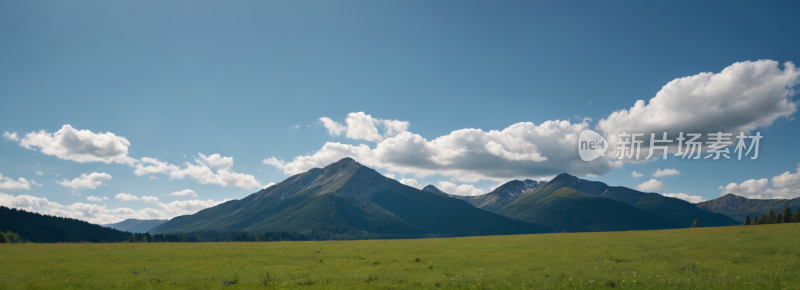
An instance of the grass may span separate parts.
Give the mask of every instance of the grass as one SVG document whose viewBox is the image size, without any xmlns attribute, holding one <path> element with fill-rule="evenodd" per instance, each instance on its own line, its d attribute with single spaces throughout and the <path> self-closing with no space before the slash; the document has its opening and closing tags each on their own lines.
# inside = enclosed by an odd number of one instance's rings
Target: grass
<svg viewBox="0 0 800 290">
<path fill-rule="evenodd" d="M 82 244 L 0 244 L 0 289 L 215 289 L 219 288 L 270 289 L 372 289 L 449 288 L 538 289 L 800 289 L 800 224 L 770 225 L 648 231 L 550 234 L 406 240 L 225 243 Z"/>
</svg>

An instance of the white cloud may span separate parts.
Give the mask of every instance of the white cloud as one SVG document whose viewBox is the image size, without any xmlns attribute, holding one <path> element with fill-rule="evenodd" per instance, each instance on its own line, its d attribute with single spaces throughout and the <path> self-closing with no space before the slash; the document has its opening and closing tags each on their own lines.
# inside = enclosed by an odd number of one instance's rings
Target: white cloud
<svg viewBox="0 0 800 290">
<path fill-rule="evenodd" d="M 640 99 L 628 110 L 623 109 L 612 113 L 606 119 L 600 120 L 597 127 L 607 135 L 612 149 L 616 148 L 617 134 L 623 132 L 645 132 L 643 148 L 649 147 L 649 133 L 657 133 L 657 138 L 661 140 L 661 133 L 667 132 L 675 144 L 671 144 L 673 152 L 678 148 L 675 140 L 679 132 L 690 133 L 698 133 L 723 132 L 728 133 L 749 132 L 757 128 L 771 125 L 777 118 L 790 117 L 796 110 L 799 103 L 791 100 L 797 92 L 792 88 L 800 84 L 800 71 L 790 62 L 784 63 L 784 70 L 780 69 L 778 62 L 770 60 L 736 62 L 717 73 L 702 73 L 692 76 L 676 79 L 668 83 L 647 103 Z M 648 155 L 648 150 L 643 149 L 642 159 Z M 654 155 L 662 152 L 655 150 Z"/>
<path fill-rule="evenodd" d="M 498 156 L 510 161 L 533 161 L 538 162 L 547 160 L 547 157 L 542 157 L 537 150 L 536 146 L 530 143 L 524 143 L 523 146 L 528 147 L 520 151 L 523 153 L 511 152 L 504 148 L 503 145 L 499 144 L 494 141 L 488 141 L 485 147 L 488 152 L 493 155 Z"/>
<path fill-rule="evenodd" d="M 199 164 L 204 164 L 210 167 L 214 167 L 220 169 L 229 170 L 234 164 L 232 157 L 223 157 L 219 154 L 213 154 L 207 157 L 199 152 L 199 157 L 195 158 L 195 162 Z"/>
<path fill-rule="evenodd" d="M 139 200 L 149 203 L 159 205 L 160 203 L 158 198 L 153 196 L 144 196 Z"/>
<path fill-rule="evenodd" d="M 42 187 L 43 185 L 34 181 L 35 180 L 30 180 L 30 183 L 33 185 L 35 185 L 39 187 Z"/>
<path fill-rule="evenodd" d="M 149 179 L 153 180 L 157 180 L 160 179 L 156 176 L 149 176 Z"/>
<path fill-rule="evenodd" d="M 644 176 L 644 174 L 638 173 L 635 171 L 634 170 L 631 174 L 632 177 L 637 178 Z"/>
<path fill-rule="evenodd" d="M 278 183 L 272 182 L 271 182 L 267 184 L 262 188 L 265 189 L 277 184 Z"/>
<path fill-rule="evenodd" d="M 88 130 L 77 130 L 69 125 L 64 125 L 61 129 L 54 133 L 48 133 L 43 130 L 36 132 L 27 133 L 22 139 L 18 139 L 22 147 L 33 150 L 38 150 L 47 155 L 55 156 L 60 159 L 74 161 L 81 163 L 90 162 L 119 163 L 133 165 L 137 160 L 128 156 L 128 147 L 130 143 L 127 139 L 109 132 L 103 133 L 94 133 Z M 18 141 L 11 138 L 6 138 L 9 140 Z"/>
<path fill-rule="evenodd" d="M 436 187 L 443 191 L 443 192 L 447 193 L 451 195 L 468 196 L 475 196 L 482 195 L 486 193 L 484 190 L 477 188 L 471 184 L 467 184 L 457 185 L 450 182 L 445 181 L 441 181 L 437 183 Z"/>
<path fill-rule="evenodd" d="M 280 160 L 275 157 L 270 157 L 270 158 L 262 160 L 262 163 L 267 165 L 271 165 L 277 168 L 282 169 L 286 164 L 286 162 L 281 159 L 282 160 Z"/>
<path fill-rule="evenodd" d="M 787 171 L 778 176 L 774 176 L 771 180 L 772 184 L 772 188 L 769 187 L 769 179 L 765 178 L 759 179 L 751 179 L 741 183 L 742 184 L 731 183 L 726 186 L 720 186 L 721 196 L 729 193 L 749 198 L 758 199 L 790 199 L 800 197 L 800 164 L 798 164 L 797 172 L 793 173 Z"/>
<path fill-rule="evenodd" d="M 261 187 L 260 183 L 251 175 L 235 172 L 229 169 L 234 165 L 232 157 L 223 157 L 218 154 L 214 154 L 208 157 L 198 152 L 199 157 L 195 159 L 196 165 L 186 162 L 184 164 L 184 168 L 148 157 L 141 158 L 141 162 L 136 164 L 134 174 L 138 176 L 149 174 L 164 174 L 168 175 L 170 179 L 183 179 L 187 176 L 198 181 L 201 184 L 215 184 L 227 187 L 238 187 L 247 189 L 255 187 Z M 216 173 L 212 172 L 212 167 L 217 169 Z"/>
<path fill-rule="evenodd" d="M 43 176 L 43 172 L 41 171 L 36 171 L 36 174 L 40 176 Z"/>
<path fill-rule="evenodd" d="M 761 195 L 767 188 L 769 184 L 769 180 L 767 178 L 763 178 L 758 180 L 752 179 L 746 181 L 741 184 L 731 183 L 726 186 L 720 186 L 719 188 L 722 192 L 721 196 L 729 193 L 741 196 L 749 197 L 753 197 Z"/>
<path fill-rule="evenodd" d="M 8 141 L 18 141 L 20 140 L 16 132 L 10 133 L 6 131 L 2 136 Z"/>
<path fill-rule="evenodd" d="M 369 141 L 380 141 L 384 138 L 379 134 L 378 130 L 375 126 L 375 121 L 371 116 L 361 112 L 350 113 L 345 120 L 347 124 L 347 130 L 346 137 L 354 139 L 363 139 Z"/>
<path fill-rule="evenodd" d="M 702 197 L 703 196 L 693 196 L 682 193 L 666 193 L 661 195 L 680 199 L 687 201 L 691 203 L 699 203 L 707 200 Z"/>
<path fill-rule="evenodd" d="M 12 190 L 23 189 L 30 190 L 30 182 L 25 179 L 21 177 L 16 180 L 3 176 L 0 172 L 0 189 L 5 189 Z"/>
<path fill-rule="evenodd" d="M 651 179 L 651 180 L 645 182 L 637 186 L 636 189 L 640 191 L 647 192 L 654 192 L 664 190 L 666 187 L 662 182 L 655 179 Z"/>
<path fill-rule="evenodd" d="M 388 172 L 383 175 L 389 178 L 394 179 L 395 179 L 396 175 L 394 173 Z"/>
<path fill-rule="evenodd" d="M 656 177 L 671 176 L 680 174 L 680 171 L 674 169 L 674 168 L 672 169 L 657 169 L 657 171 L 651 176 Z"/>
<path fill-rule="evenodd" d="M 87 196 L 87 200 L 95 202 L 101 202 L 105 200 L 109 200 L 108 199 L 107 197 Z"/>
<path fill-rule="evenodd" d="M 587 163 L 580 160 L 574 151 L 579 133 L 589 125 L 585 122 L 576 124 L 565 121 L 548 121 L 538 125 L 529 122 L 514 124 L 500 131 L 494 130 L 468 129 L 458 130 L 432 140 L 428 140 L 419 135 L 407 131 L 381 141 L 373 148 L 365 144 L 353 145 L 334 142 L 328 142 L 318 151 L 309 155 L 296 156 L 291 162 L 263 162 L 281 169 L 288 174 L 297 174 L 316 167 L 322 167 L 346 157 L 350 157 L 367 166 L 392 172 L 392 174 L 412 174 L 418 177 L 423 177 L 436 174 L 451 177 L 460 182 L 476 182 L 483 179 L 495 181 L 524 178 L 541 178 L 550 177 L 566 172 L 581 176 L 590 174 L 601 175 L 618 165 L 605 159 Z"/>
<path fill-rule="evenodd" d="M 363 112 L 349 113 L 345 120 L 347 127 L 327 117 L 322 117 L 319 119 L 327 130 L 329 135 L 334 136 L 338 136 L 345 132 L 348 138 L 359 140 L 360 139 L 369 141 L 378 142 L 386 138 L 395 136 L 403 132 L 407 131 L 410 123 L 407 121 L 394 120 L 375 118 Z M 379 132 L 379 126 L 384 131 L 383 136 Z"/>
<path fill-rule="evenodd" d="M 328 131 L 329 135 L 334 136 L 338 136 L 345 132 L 347 128 L 347 127 L 336 122 L 329 118 L 325 117 L 321 117 L 319 120 L 323 123 L 323 125 Z"/>
<path fill-rule="evenodd" d="M 198 195 L 193 190 L 189 189 L 184 189 L 184 190 L 176 192 L 171 193 L 170 195 L 173 196 L 186 196 L 197 197 Z"/>
<path fill-rule="evenodd" d="M 115 198 L 120 200 L 127 201 L 139 200 L 139 198 L 133 195 L 126 193 L 120 193 L 115 196 Z"/>
<path fill-rule="evenodd" d="M 401 182 L 400 183 L 408 186 L 413 187 L 417 189 L 421 189 L 423 188 L 416 180 L 412 179 L 402 179 L 397 181 Z"/>
<path fill-rule="evenodd" d="M 50 202 L 46 198 L 42 198 L 26 195 L 13 196 L 8 194 L 0 193 L 0 205 L 38 213 L 83 220 L 91 223 L 102 224 L 119 222 L 123 220 L 131 218 L 140 219 L 169 219 L 173 217 L 181 215 L 192 214 L 203 209 L 217 205 L 228 200 L 219 201 L 207 200 L 198 200 L 176 201 L 165 204 L 157 201 L 157 206 L 161 209 L 145 208 L 137 211 L 129 208 L 119 208 L 109 209 L 105 206 L 81 203 L 74 203 L 71 205 L 62 205 L 55 202 Z"/>
<path fill-rule="evenodd" d="M 384 137 L 391 137 L 395 136 L 400 133 L 407 131 L 408 127 L 410 123 L 407 121 L 378 119 L 373 121 L 381 125 L 384 129 Z"/>
<path fill-rule="evenodd" d="M 81 174 L 81 177 L 76 178 L 70 181 L 64 179 L 61 181 L 55 181 L 59 184 L 63 186 L 75 189 L 94 189 L 104 184 L 102 183 L 108 180 L 112 179 L 112 176 L 106 173 L 100 173 L 94 172 L 90 174 Z"/>
</svg>

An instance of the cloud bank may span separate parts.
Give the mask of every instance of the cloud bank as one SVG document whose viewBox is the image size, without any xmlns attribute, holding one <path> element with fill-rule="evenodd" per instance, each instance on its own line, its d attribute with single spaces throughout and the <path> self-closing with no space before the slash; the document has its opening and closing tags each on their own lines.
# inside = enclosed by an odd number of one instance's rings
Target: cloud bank
<svg viewBox="0 0 800 290">
<path fill-rule="evenodd" d="M 731 183 L 726 186 L 719 186 L 721 196 L 728 194 L 728 193 L 753 199 L 790 199 L 800 197 L 800 165 L 799 163 L 795 173 L 787 171 L 780 175 L 771 177 L 772 187 L 769 187 L 770 180 L 766 178 L 758 179 L 750 179 L 739 184 Z"/>
<path fill-rule="evenodd" d="M 183 179 L 187 177 L 197 180 L 201 184 L 214 184 L 226 187 L 237 187 L 248 189 L 255 187 L 261 187 L 260 183 L 251 175 L 241 173 L 237 173 L 231 170 L 234 164 L 233 157 L 223 157 L 219 154 L 213 154 L 208 157 L 198 152 L 199 157 L 195 158 L 195 165 L 187 162 L 181 167 L 161 161 L 155 158 L 145 157 L 141 158 L 141 162 L 135 165 L 134 174 L 138 176 L 153 174 L 161 174 L 168 175 L 170 179 Z"/>
<path fill-rule="evenodd" d="M 457 181 L 466 182 L 476 182 L 480 180 L 506 181 L 510 179 L 551 177 L 564 172 L 583 176 L 591 174 L 602 175 L 615 166 L 612 162 L 603 159 L 588 163 L 582 161 L 577 157 L 576 142 L 580 132 L 588 127 L 587 121 L 576 123 L 558 120 L 545 122 L 539 125 L 528 122 L 514 124 L 502 130 L 465 129 L 454 131 L 447 135 L 430 140 L 407 131 L 400 132 L 396 136 L 385 138 L 372 147 L 365 144 L 354 145 L 335 142 L 328 142 L 317 152 L 307 155 L 298 156 L 288 162 L 272 157 L 263 160 L 264 164 L 272 165 L 288 174 L 296 174 L 318 167 L 322 167 L 346 157 L 350 157 L 367 166 L 392 172 L 423 177 L 436 174 L 453 178 Z M 370 116 L 362 113 L 352 113 L 347 117 L 361 118 Z M 358 136 L 365 137 L 370 130 L 361 130 Z M 357 122 L 350 122 L 348 128 L 353 124 L 362 124 Z"/>
</svg>

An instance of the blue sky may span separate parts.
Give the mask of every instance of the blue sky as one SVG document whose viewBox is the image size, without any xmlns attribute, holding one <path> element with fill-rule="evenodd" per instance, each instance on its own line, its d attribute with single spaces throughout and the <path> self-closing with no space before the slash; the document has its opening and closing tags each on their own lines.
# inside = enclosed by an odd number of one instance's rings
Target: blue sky
<svg viewBox="0 0 800 290">
<path fill-rule="evenodd" d="M 795 119 L 798 83 L 786 62 L 800 63 L 800 29 L 795 20 L 796 3 L 682 2 L 647 3 L 643 2 L 419 1 L 103 1 L 3 1 L 0 10 L 0 130 L 10 133 L 0 141 L 0 204 L 99 222 L 117 221 L 124 217 L 167 217 L 188 213 L 227 199 L 239 199 L 294 172 L 341 157 L 342 151 L 325 151 L 326 142 L 341 149 L 391 147 L 401 137 L 422 138 L 440 154 L 423 161 L 412 151 L 353 153 L 357 160 L 395 178 L 437 185 L 452 193 L 477 194 L 512 178 L 546 179 L 559 170 L 612 184 L 634 188 L 654 178 L 661 183 L 649 191 L 684 194 L 712 200 L 724 190 L 751 197 L 798 197 L 800 190 L 796 146 L 800 129 Z M 719 108 L 707 108 L 690 95 L 666 94 L 664 99 L 698 111 L 718 109 L 719 118 L 699 118 L 693 126 L 672 125 L 677 117 L 666 117 L 664 130 L 751 129 L 764 135 L 759 160 L 663 160 L 639 163 L 585 165 L 556 158 L 561 152 L 545 141 L 564 137 L 580 125 L 600 131 L 599 123 L 618 110 L 631 110 L 638 99 L 647 102 L 672 81 L 705 73 L 721 74 L 727 67 L 730 76 L 746 77 L 721 94 L 706 97 L 721 100 Z M 27 133 L 54 134 L 68 124 L 92 139 L 108 132 L 126 140 L 128 164 L 97 152 L 45 154 L 44 147 L 21 147 Z M 523 157 L 490 158 L 472 147 L 473 138 L 491 139 L 517 154 L 537 152 L 549 161 L 509 160 Z M 337 135 L 322 123 L 322 116 L 347 128 L 349 120 L 374 123 L 378 136 L 346 128 Z M 538 135 L 488 134 L 522 122 L 532 122 L 519 130 L 558 128 L 548 140 Z M 135 175 L 136 165 L 153 166 L 145 157 L 176 168 Z M 624 123 L 645 124 L 631 116 L 604 128 L 618 128 Z M 404 124 L 407 133 L 387 132 L 385 124 Z M 730 109 L 724 100 L 736 100 L 753 110 Z M 653 177 L 657 169 L 674 169 L 680 175 Z M 263 162 L 271 157 L 289 164 L 281 169 Z M 226 158 L 210 162 L 214 154 L 234 159 L 232 168 Z M 747 75 L 770 67 L 772 75 Z M 763 99 L 785 102 L 757 107 Z M 188 189 L 197 195 L 168 195 Z M 785 81 L 773 88 L 770 76 Z M 470 152 L 446 151 L 458 147 Z M 633 170 L 645 176 L 631 177 Z M 656 108 L 642 114 L 657 114 Z"/>
</svg>

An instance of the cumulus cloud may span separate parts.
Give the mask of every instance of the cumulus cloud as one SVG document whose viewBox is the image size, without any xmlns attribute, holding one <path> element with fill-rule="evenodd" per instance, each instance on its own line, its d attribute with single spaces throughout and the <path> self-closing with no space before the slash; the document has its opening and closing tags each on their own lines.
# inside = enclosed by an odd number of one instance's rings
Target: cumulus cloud
<svg viewBox="0 0 800 290">
<path fill-rule="evenodd" d="M 126 193 L 120 193 L 115 196 L 115 198 L 120 200 L 127 201 L 139 200 L 139 198 L 133 195 Z"/>
<path fill-rule="evenodd" d="M 672 169 L 657 169 L 657 171 L 651 176 L 656 177 L 671 176 L 680 174 L 680 171 L 674 169 L 674 168 Z"/>
<path fill-rule="evenodd" d="M 378 119 L 373 121 L 380 125 L 384 128 L 384 137 L 390 137 L 395 136 L 400 133 L 407 131 L 408 127 L 410 123 L 407 121 Z"/>
<path fill-rule="evenodd" d="M 278 183 L 272 182 L 271 182 L 267 184 L 263 187 L 265 189 L 277 184 Z"/>
<path fill-rule="evenodd" d="M 286 162 L 281 159 L 282 160 L 280 160 L 275 157 L 269 157 L 271 158 L 264 159 L 263 158 L 262 163 L 267 165 L 271 165 L 277 168 L 282 169 L 286 164 Z"/>
<path fill-rule="evenodd" d="M 144 196 L 139 200 L 149 203 L 159 205 L 160 203 L 158 198 L 153 196 Z"/>
<path fill-rule="evenodd" d="M 375 125 L 375 120 L 371 116 L 366 114 L 363 112 L 358 112 L 356 113 L 351 113 L 346 117 L 347 129 L 346 137 L 353 139 L 363 139 L 369 141 L 380 141 L 384 138 L 379 133 L 377 128 Z"/>
<path fill-rule="evenodd" d="M 175 196 L 186 196 L 197 197 L 198 195 L 193 190 L 189 189 L 184 189 L 184 190 L 176 192 L 171 193 L 170 195 Z"/>
<path fill-rule="evenodd" d="M 94 189 L 103 184 L 106 180 L 112 179 L 112 176 L 106 173 L 100 173 L 94 172 L 90 174 L 81 174 L 81 176 L 70 181 L 64 179 L 61 181 L 55 181 L 60 185 L 74 189 Z"/>
<path fill-rule="evenodd" d="M 423 186 L 419 184 L 416 180 L 412 179 L 400 179 L 402 180 L 397 180 L 401 183 L 408 186 L 413 187 L 417 189 L 422 189 L 423 187 Z"/>
<path fill-rule="evenodd" d="M 95 202 L 101 202 L 105 200 L 109 200 L 108 199 L 107 197 L 87 196 L 87 200 Z"/>
<path fill-rule="evenodd" d="M 23 189 L 30 190 L 30 182 L 24 178 L 21 177 L 16 180 L 3 176 L 0 172 L 0 189 L 5 189 L 12 190 Z"/>
<path fill-rule="evenodd" d="M 791 100 L 797 92 L 792 88 L 800 84 L 800 71 L 790 62 L 786 62 L 782 70 L 778 62 L 770 60 L 736 62 L 717 73 L 708 72 L 676 79 L 668 83 L 648 102 L 639 99 L 630 109 L 618 110 L 599 122 L 597 127 L 607 135 L 612 148 L 616 150 L 617 135 L 622 132 L 646 134 L 638 139 L 643 141 L 642 148 L 649 147 L 650 133 L 656 133 L 656 140 L 662 139 L 662 133 L 667 131 L 669 138 L 675 142 L 670 149 L 674 152 L 677 148 L 676 138 L 679 132 L 705 134 L 715 132 L 732 133 L 737 136 L 739 132 L 749 132 L 757 128 L 771 125 L 778 118 L 789 117 L 796 112 L 798 102 Z M 649 153 L 645 151 L 642 160 Z M 662 150 L 655 150 L 656 155 Z"/>
<path fill-rule="evenodd" d="M 384 138 L 396 136 L 400 133 L 407 131 L 410 123 L 407 121 L 394 120 L 375 118 L 362 112 L 349 113 L 345 120 L 347 126 L 338 123 L 327 117 L 322 117 L 319 119 L 328 131 L 329 135 L 334 136 L 338 136 L 345 132 L 348 138 L 359 140 L 360 139 L 376 142 L 383 140 Z M 383 134 L 379 133 L 379 128 L 382 128 Z"/>
<path fill-rule="evenodd" d="M 2 136 L 8 141 L 18 141 L 20 140 L 16 132 L 10 133 L 6 131 Z"/>
<path fill-rule="evenodd" d="M 198 153 L 199 157 L 195 158 L 195 162 L 199 164 L 203 164 L 209 167 L 228 170 L 232 167 L 234 163 L 232 157 L 223 157 L 219 154 L 213 154 L 207 157 L 205 155 Z"/>
<path fill-rule="evenodd" d="M 637 186 L 636 189 L 640 191 L 647 192 L 654 192 L 664 190 L 666 187 L 662 182 L 655 179 L 650 179 L 650 180 L 643 183 Z"/>
<path fill-rule="evenodd" d="M 632 177 L 637 178 L 644 176 L 644 174 L 638 173 L 635 171 L 634 170 L 631 174 Z"/>
<path fill-rule="evenodd" d="M 24 137 L 20 138 L 10 135 L 5 139 L 13 141 L 19 141 L 21 146 L 27 149 L 34 150 L 38 150 L 44 154 L 54 156 L 60 159 L 73 161 L 81 163 L 91 162 L 118 163 L 133 165 L 137 160 L 128 156 L 128 147 L 130 143 L 125 137 L 117 136 L 111 132 L 101 133 L 94 133 L 89 130 L 77 130 L 68 125 L 63 125 L 61 129 L 53 133 L 49 133 L 44 130 L 27 133 Z"/>
<path fill-rule="evenodd" d="M 198 152 L 199 157 L 195 158 L 195 164 L 185 162 L 183 168 L 175 165 L 160 161 L 154 158 L 146 157 L 141 158 L 141 162 L 136 164 L 134 174 L 140 176 L 150 174 L 163 174 L 168 175 L 170 179 L 183 179 L 187 176 L 198 181 L 201 184 L 214 184 L 226 187 L 238 187 L 247 189 L 255 187 L 261 187 L 260 183 L 251 175 L 241 173 L 237 173 L 231 170 L 234 163 L 232 157 L 223 157 L 218 154 L 214 154 L 208 157 Z M 212 169 L 216 169 L 216 174 Z"/>
<path fill-rule="evenodd" d="M 43 172 L 41 171 L 36 171 L 36 174 L 40 176 L 43 176 Z"/>
<path fill-rule="evenodd" d="M 135 210 L 128 208 L 118 208 L 110 209 L 105 206 L 101 206 L 93 204 L 77 203 L 70 205 L 62 205 L 58 203 L 49 201 L 45 198 L 36 197 L 28 195 L 22 195 L 16 196 L 0 193 L 0 205 L 24 210 L 44 214 L 83 220 L 91 223 L 100 224 L 113 223 L 132 218 L 137 219 L 169 219 L 176 216 L 196 213 L 197 211 L 220 204 L 228 200 L 221 201 L 205 200 L 198 200 L 176 201 L 166 204 L 150 199 L 149 200 L 155 202 L 159 209 L 151 208 L 146 208 L 139 210 Z"/>
<path fill-rule="evenodd" d="M 328 131 L 329 135 L 334 136 L 338 136 L 345 132 L 347 128 L 347 127 L 338 123 L 327 117 L 322 117 L 319 119 L 323 124 L 323 125 Z"/>
<path fill-rule="evenodd" d="M 795 173 L 787 171 L 780 175 L 771 178 L 772 187 L 769 187 L 770 180 L 766 178 L 758 179 L 752 179 L 742 182 L 741 184 L 731 183 L 726 186 L 720 186 L 721 196 L 729 193 L 749 198 L 758 199 L 788 199 L 800 197 L 800 163 Z"/>
<path fill-rule="evenodd" d="M 392 172 L 392 174 L 412 174 L 418 177 L 423 177 L 436 174 L 451 177 L 460 182 L 476 182 L 483 179 L 495 181 L 524 178 L 547 178 L 566 172 L 581 176 L 592 174 L 601 175 L 619 165 L 606 159 L 601 159 L 594 162 L 584 162 L 579 159 L 575 148 L 579 133 L 588 127 L 585 119 L 582 123 L 573 124 L 568 121 L 548 121 L 538 125 L 528 122 L 514 124 L 502 130 L 484 131 L 480 129 L 465 129 L 454 131 L 447 135 L 428 140 L 419 135 L 406 131 L 382 140 L 373 148 L 365 144 L 353 145 L 334 142 L 328 142 L 318 151 L 309 155 L 296 156 L 291 162 L 265 162 L 283 170 L 286 174 L 297 174 L 316 167 L 322 167 L 346 157 L 350 157 L 367 166 Z"/>
<path fill-rule="evenodd" d="M 443 191 L 443 192 L 447 193 L 451 195 L 468 196 L 475 196 L 482 195 L 486 193 L 484 190 L 477 188 L 471 184 L 467 184 L 457 185 L 453 183 L 445 181 L 441 181 L 437 183 L 436 187 Z"/>
<path fill-rule="evenodd" d="M 661 195 L 680 199 L 687 201 L 691 203 L 699 203 L 707 200 L 702 197 L 703 196 L 693 196 L 682 193 L 666 193 Z"/>
</svg>

